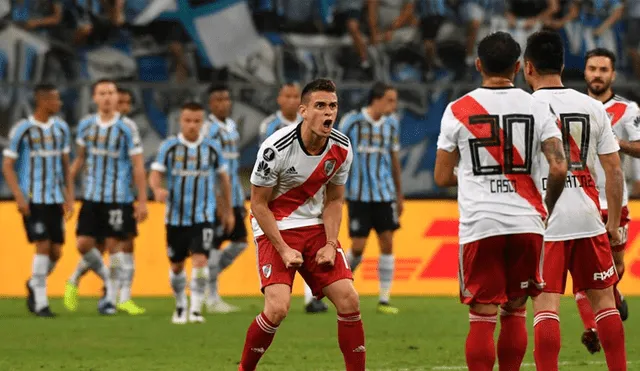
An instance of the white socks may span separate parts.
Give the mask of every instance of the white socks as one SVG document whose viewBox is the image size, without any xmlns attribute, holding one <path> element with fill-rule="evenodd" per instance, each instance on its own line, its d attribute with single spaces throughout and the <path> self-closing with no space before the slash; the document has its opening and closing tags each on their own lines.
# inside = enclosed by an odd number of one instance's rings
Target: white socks
<svg viewBox="0 0 640 371">
<path fill-rule="evenodd" d="M 209 278 L 209 268 L 205 266 L 201 268 L 192 268 L 191 285 L 190 283 L 191 295 L 191 304 L 190 313 L 202 313 L 202 306 L 204 299 L 206 286 Z"/>
<path fill-rule="evenodd" d="M 119 281 L 120 288 L 119 303 L 125 303 L 131 299 L 131 290 L 132 282 L 135 270 L 133 255 L 132 253 L 122 253 L 121 259 L 120 282 Z"/>
<path fill-rule="evenodd" d="M 390 298 L 390 291 L 393 279 L 394 274 L 395 262 L 393 254 L 383 254 L 379 256 L 378 267 L 378 272 L 380 289 L 379 300 L 382 303 L 388 303 Z"/>
<path fill-rule="evenodd" d="M 306 282 L 303 282 L 304 288 L 304 301 L 305 305 L 309 304 L 314 298 L 311 288 L 308 286 Z"/>
<path fill-rule="evenodd" d="M 187 297 L 186 293 L 187 279 L 186 273 L 183 271 L 177 274 L 175 274 L 171 269 L 169 274 L 171 286 L 173 290 L 176 301 L 176 307 L 185 310 L 187 309 Z"/>
<path fill-rule="evenodd" d="M 48 300 L 46 288 L 46 281 L 48 274 L 50 264 L 48 255 L 35 255 L 33 259 L 32 270 L 32 275 L 29 284 L 34 293 L 35 299 L 35 311 L 37 312 L 48 306 Z"/>
</svg>

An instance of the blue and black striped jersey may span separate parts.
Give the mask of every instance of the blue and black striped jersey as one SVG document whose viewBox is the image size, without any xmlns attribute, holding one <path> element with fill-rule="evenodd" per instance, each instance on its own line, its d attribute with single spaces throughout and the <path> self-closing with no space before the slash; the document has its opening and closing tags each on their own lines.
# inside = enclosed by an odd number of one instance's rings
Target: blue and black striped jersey
<svg viewBox="0 0 640 371">
<path fill-rule="evenodd" d="M 212 115 L 209 115 L 209 120 L 203 128 L 206 137 L 218 142 L 222 151 L 222 155 L 226 161 L 228 166 L 228 171 L 231 183 L 232 203 L 232 207 L 244 207 L 245 197 L 244 192 L 239 175 L 240 161 L 239 144 L 240 136 L 235 122 L 229 118 L 222 122 Z"/>
<path fill-rule="evenodd" d="M 143 150 L 137 126 L 131 119 L 118 115 L 109 122 L 102 122 L 96 114 L 89 116 L 80 122 L 78 129 L 76 143 L 86 149 L 86 164 L 83 183 L 84 187 L 84 201 L 115 203 L 130 203 L 134 201 L 134 195 L 132 187 L 133 181 L 133 169 L 131 157 L 142 154 Z"/>
<path fill-rule="evenodd" d="M 190 226 L 203 223 L 213 223 L 215 219 L 216 201 L 216 173 L 227 171 L 227 163 L 223 156 L 219 143 L 201 135 L 197 142 L 189 142 L 180 134 L 167 139 L 161 144 L 156 159 L 151 168 L 166 175 L 169 196 L 167 200 L 165 223 L 172 226 Z"/>
<path fill-rule="evenodd" d="M 384 116 L 375 122 L 364 109 L 351 112 L 340 121 L 339 130 L 349 137 L 353 148 L 354 156 L 348 183 L 346 189 L 346 198 L 353 201 L 372 202 L 390 202 L 396 200 L 396 189 L 393 181 L 392 170 L 391 152 L 400 151 L 399 136 L 399 122 L 392 116 Z"/>
<path fill-rule="evenodd" d="M 52 117 L 45 123 L 39 122 L 31 115 L 29 118 L 19 122 L 14 126 L 9 135 L 9 145 L 3 152 L 4 156 L 15 159 L 20 189 L 29 202 L 36 204 L 64 204 L 64 194 L 65 174 L 63 166 L 63 155 L 70 153 L 70 146 L 71 138 L 68 124 L 58 117 Z"/>
<path fill-rule="evenodd" d="M 296 124 L 302 121 L 302 117 L 298 114 L 298 115 L 295 121 L 290 121 L 286 119 L 280 110 L 279 110 L 262 121 L 259 127 L 260 140 L 260 144 L 264 142 L 267 138 L 280 129 L 290 125 Z"/>
</svg>

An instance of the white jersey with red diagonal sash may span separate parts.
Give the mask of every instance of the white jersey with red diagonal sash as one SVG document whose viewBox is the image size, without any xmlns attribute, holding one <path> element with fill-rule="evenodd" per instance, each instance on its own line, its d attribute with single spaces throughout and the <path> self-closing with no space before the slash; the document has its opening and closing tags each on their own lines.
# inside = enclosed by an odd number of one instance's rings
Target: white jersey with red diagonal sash
<svg viewBox="0 0 640 371">
<path fill-rule="evenodd" d="M 269 203 L 269 208 L 275 216 L 279 230 L 284 230 L 314 225 L 323 224 L 322 217 L 326 184 L 344 185 L 347 180 L 353 156 L 351 145 L 348 138 L 337 130 L 332 130 L 324 150 L 319 155 L 310 155 L 304 147 L 301 137 L 301 124 L 282 128 L 266 139 L 259 150 L 250 181 L 255 186 L 273 188 L 272 199 Z M 258 237 L 264 234 L 255 218 L 251 218 L 254 236 Z"/>
<path fill-rule="evenodd" d="M 631 102 L 615 94 L 613 97 L 604 103 L 604 107 L 611 119 L 611 123 L 613 131 L 617 138 L 627 141 L 636 141 L 640 140 L 640 110 L 635 102 Z M 608 210 L 606 195 L 604 191 L 605 189 L 605 177 L 604 170 L 598 161 L 596 165 L 596 172 L 598 179 L 598 187 L 600 191 L 600 205 L 602 210 Z M 623 199 L 622 207 L 628 205 L 628 196 L 626 182 L 624 182 Z"/>
<path fill-rule="evenodd" d="M 619 151 L 619 147 L 612 131 L 609 118 L 601 102 L 575 90 L 567 88 L 554 88 L 550 89 L 540 89 L 533 94 L 536 98 L 549 104 L 557 117 L 557 125 L 562 129 L 563 141 L 569 169 L 564 191 L 560 197 L 550 218 L 545 235 L 546 241 L 564 241 L 597 236 L 606 231 L 600 212 L 599 196 L 595 166 L 599 162 L 598 155 L 608 154 Z M 544 170 L 543 177 L 548 171 L 548 163 L 544 159 L 540 164 Z M 543 185 L 546 185 L 546 179 L 542 178 Z M 543 193 L 547 188 L 543 187 Z"/>
<path fill-rule="evenodd" d="M 538 101 L 525 91 L 515 88 L 503 88 L 499 89 L 479 88 L 448 105 L 442 118 L 441 131 L 438 141 L 438 148 L 450 152 L 458 149 L 460 153 L 458 168 L 458 201 L 460 217 L 459 242 L 465 244 L 492 236 L 526 233 L 544 234 L 544 220 L 547 214 L 541 191 L 539 164 L 544 157 L 541 151 L 541 142 L 553 137 L 560 138 L 561 134 L 548 105 Z"/>
</svg>

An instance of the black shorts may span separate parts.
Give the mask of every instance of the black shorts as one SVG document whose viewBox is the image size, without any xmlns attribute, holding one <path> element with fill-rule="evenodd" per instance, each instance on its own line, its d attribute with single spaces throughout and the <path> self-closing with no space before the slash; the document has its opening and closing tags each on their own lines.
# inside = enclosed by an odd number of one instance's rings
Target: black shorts
<svg viewBox="0 0 640 371">
<path fill-rule="evenodd" d="M 55 244 L 63 244 L 65 239 L 64 218 L 64 210 L 62 205 L 58 204 L 49 205 L 43 204 L 30 204 L 30 215 L 27 217 L 22 217 L 29 242 L 32 243 L 39 241 L 50 241 Z"/>
<path fill-rule="evenodd" d="M 372 202 L 348 201 L 349 229 L 350 237 L 368 237 L 369 233 L 372 228 L 378 233 L 389 231 L 395 231 L 400 227 L 399 224 L 396 202 Z"/>
<path fill-rule="evenodd" d="M 235 226 L 233 230 L 229 234 L 225 233 L 223 227 L 221 223 L 220 218 L 216 218 L 216 220 L 214 224 L 215 228 L 215 248 L 219 249 L 222 243 L 227 240 L 234 241 L 238 241 L 247 238 L 247 231 L 245 223 L 246 213 L 246 208 L 242 207 L 235 207 L 234 210 L 235 222 Z"/>
<path fill-rule="evenodd" d="M 182 262 L 192 254 L 198 253 L 208 255 L 208 251 L 213 247 L 214 239 L 214 228 L 213 224 L 207 223 L 203 223 L 190 226 L 176 226 L 166 225 L 167 253 L 169 260 L 173 263 L 177 263 Z"/>
<path fill-rule="evenodd" d="M 422 38 L 424 40 L 433 40 L 436 38 L 439 31 L 445 20 L 445 17 L 441 16 L 428 16 L 422 18 L 420 22 Z"/>
<path fill-rule="evenodd" d="M 132 203 L 123 204 L 111 203 L 104 203 L 88 201 L 84 201 L 80 210 L 77 228 L 77 236 L 88 236 L 99 240 L 110 237 L 122 240 L 137 236 L 137 225 L 134 216 L 134 209 Z"/>
</svg>

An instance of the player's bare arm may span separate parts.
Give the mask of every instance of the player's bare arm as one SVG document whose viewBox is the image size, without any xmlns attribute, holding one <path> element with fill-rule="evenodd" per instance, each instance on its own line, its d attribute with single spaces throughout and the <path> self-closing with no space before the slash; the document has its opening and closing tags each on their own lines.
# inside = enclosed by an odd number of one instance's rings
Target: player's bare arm
<svg viewBox="0 0 640 371">
<path fill-rule="evenodd" d="M 136 154 L 131 157 L 133 171 L 134 183 L 137 189 L 137 202 L 135 205 L 135 217 L 138 222 L 143 222 L 148 217 L 147 200 L 147 193 L 146 176 L 144 166 L 143 154 Z"/>
<path fill-rule="evenodd" d="M 221 186 L 221 194 L 217 198 L 220 206 L 220 210 L 222 215 L 222 224 L 226 232 L 229 233 L 234 229 L 236 221 L 235 216 L 232 205 L 232 199 L 231 182 L 229 174 L 225 171 L 217 173 L 218 179 Z"/>
<path fill-rule="evenodd" d="M 547 186 L 547 192 L 545 198 L 545 203 L 550 216 L 558 200 L 564 189 L 568 170 L 568 166 L 563 145 L 561 139 L 553 137 L 548 139 L 542 143 L 541 148 L 549 164 L 549 170 Z"/>
<path fill-rule="evenodd" d="M 323 218 L 325 233 L 327 237 L 327 244 L 317 252 L 316 257 L 317 264 L 327 264 L 333 266 L 335 259 L 336 251 L 338 247 L 338 237 L 340 225 L 342 218 L 342 212 L 344 201 L 345 186 L 328 183 L 326 189 L 324 210 L 323 211 Z"/>
<path fill-rule="evenodd" d="M 65 219 L 68 220 L 73 216 L 75 199 L 74 184 L 74 180 L 70 167 L 70 158 L 69 154 L 63 154 L 62 158 L 63 170 L 65 181 L 65 203 L 64 205 Z"/>
<path fill-rule="evenodd" d="M 86 158 L 86 147 L 78 144 L 77 149 L 77 154 L 70 167 L 70 176 L 72 180 L 75 180 L 77 176 L 81 171 L 84 166 Z"/>
<path fill-rule="evenodd" d="M 618 143 L 620 148 L 620 152 L 622 152 L 622 153 L 636 158 L 640 158 L 640 141 L 633 141 L 619 140 Z"/>
<path fill-rule="evenodd" d="M 160 171 L 152 170 L 149 176 L 149 182 L 155 201 L 164 203 L 167 201 L 169 193 L 167 189 L 163 187 L 163 175 Z"/>
<path fill-rule="evenodd" d="M 16 160 L 12 158 L 5 156 L 3 160 L 3 164 L 2 168 L 4 177 L 6 182 L 10 189 L 15 199 L 20 213 L 25 216 L 30 216 L 30 211 L 29 204 L 27 200 L 21 190 L 19 185 L 18 178 L 17 174 L 14 167 Z"/>
<path fill-rule="evenodd" d="M 623 196 L 623 188 L 624 176 L 620 164 L 620 158 L 618 152 L 599 155 L 599 159 L 605 174 L 605 190 L 608 206 L 608 218 L 606 228 L 610 236 L 611 244 L 614 246 L 619 243 L 621 238 L 619 230 Z"/>
<path fill-rule="evenodd" d="M 273 189 L 272 187 L 261 187 L 252 185 L 251 190 L 251 209 L 253 215 L 260 227 L 271 243 L 281 256 L 287 268 L 297 268 L 301 266 L 303 262 L 302 254 L 298 251 L 291 248 L 286 244 L 278 228 L 276 220 L 271 210 L 269 209 L 268 204 L 271 198 Z"/>
<path fill-rule="evenodd" d="M 460 156 L 458 148 L 451 152 L 441 149 L 437 149 L 436 160 L 434 174 L 435 183 L 440 187 L 448 187 L 457 186 L 457 177 L 454 171 L 455 166 L 457 166 Z"/>
<path fill-rule="evenodd" d="M 392 175 L 394 183 L 396 190 L 396 197 L 397 209 L 398 215 L 401 215 L 403 210 L 404 196 L 402 190 L 401 174 L 402 170 L 399 158 L 397 151 L 392 151 L 391 154 L 392 171 Z"/>
</svg>

